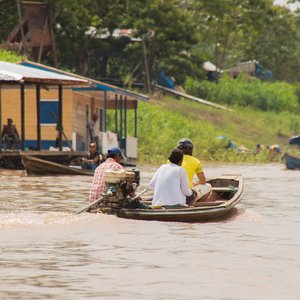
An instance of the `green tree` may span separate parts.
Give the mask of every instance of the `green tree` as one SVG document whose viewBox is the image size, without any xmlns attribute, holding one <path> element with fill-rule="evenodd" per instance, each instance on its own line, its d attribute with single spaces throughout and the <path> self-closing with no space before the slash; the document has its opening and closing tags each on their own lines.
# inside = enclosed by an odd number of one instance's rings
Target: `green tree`
<svg viewBox="0 0 300 300">
<path fill-rule="evenodd" d="M 285 8 L 274 6 L 272 0 L 227 0 L 221 1 L 211 0 L 200 0 L 194 2 L 195 11 L 194 18 L 199 20 L 198 25 L 198 36 L 199 42 L 192 52 L 198 55 L 205 60 L 209 60 L 221 68 L 228 68 L 233 66 L 239 62 L 243 62 L 255 59 L 259 61 L 267 68 L 273 71 L 276 79 L 294 81 L 298 80 L 300 71 L 296 71 L 295 66 L 299 66 L 299 26 L 298 15 Z"/>
<path fill-rule="evenodd" d="M 88 29 L 90 25 L 91 16 L 89 8 L 89 1 L 83 0 L 57 0 L 52 2 L 51 1 L 54 19 L 54 27 L 59 55 L 59 60 L 61 65 L 70 69 L 74 69 L 81 74 L 85 74 L 86 64 L 85 62 L 87 53 L 88 37 L 85 33 Z"/>
<path fill-rule="evenodd" d="M 187 8 L 188 1 L 171 0 L 167 1 L 155 0 L 127 0 L 127 6 L 131 27 L 137 30 L 136 35 L 145 41 L 147 58 L 147 62 L 149 69 L 150 80 L 155 78 L 157 71 L 162 68 L 170 75 L 172 75 L 182 82 L 180 78 L 190 71 L 184 67 L 188 66 L 188 54 L 192 46 L 195 42 L 195 26 L 191 18 L 192 14 Z M 179 67 L 182 63 L 182 68 Z"/>
<path fill-rule="evenodd" d="M 245 56 L 251 56 L 257 59 L 269 69 L 273 71 L 275 79 L 280 80 L 295 81 L 300 80 L 300 72 L 295 70 L 295 65 L 297 65 L 299 70 L 300 64 L 299 56 L 300 52 L 300 40 L 299 19 L 291 12 L 288 9 L 276 6 L 269 10 L 265 16 L 264 21 L 259 23 L 259 27 L 252 36 L 252 42 L 245 46 Z"/>
<path fill-rule="evenodd" d="M 6 0 L 0 0 L 0 44 L 5 42 L 6 41 L 9 34 L 17 24 L 18 22 L 18 13 L 17 8 L 16 1 Z"/>
</svg>

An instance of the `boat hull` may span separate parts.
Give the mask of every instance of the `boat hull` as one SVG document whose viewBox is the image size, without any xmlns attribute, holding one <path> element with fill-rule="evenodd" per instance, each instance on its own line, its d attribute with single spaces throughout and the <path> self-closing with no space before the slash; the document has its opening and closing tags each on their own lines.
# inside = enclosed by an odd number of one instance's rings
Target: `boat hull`
<svg viewBox="0 0 300 300">
<path fill-rule="evenodd" d="M 202 210 L 198 208 L 191 208 L 179 209 L 179 211 L 175 211 L 174 209 L 166 209 L 166 211 L 159 210 L 155 210 L 151 209 L 151 213 L 150 210 L 132 210 L 128 211 L 124 210 L 121 210 L 117 217 L 131 219 L 153 221 L 180 222 L 197 223 L 224 219 L 233 214 L 236 211 L 232 208 L 217 207 L 219 208 Z"/>
<path fill-rule="evenodd" d="M 204 202 L 200 202 L 196 204 L 198 206 L 194 206 L 179 208 L 170 208 L 134 209 L 122 209 L 112 212 L 116 215 L 121 218 L 141 220 L 156 221 L 183 222 L 203 222 L 221 220 L 231 215 L 236 212 L 235 205 L 241 201 L 243 193 L 243 183 L 241 175 L 225 175 L 208 181 L 212 186 L 213 190 L 209 198 Z M 105 213 L 110 213 L 106 209 L 101 211 Z"/>
<path fill-rule="evenodd" d="M 287 153 L 284 154 L 284 158 L 285 164 L 287 169 L 300 169 L 300 158 L 295 156 L 293 156 Z"/>
<path fill-rule="evenodd" d="M 81 169 L 79 168 L 75 168 L 65 165 L 63 165 L 48 161 L 44 160 L 31 156 L 23 156 L 22 158 L 22 162 L 25 168 L 27 173 L 29 176 L 40 175 L 78 175 L 93 176 L 95 172 L 88 170 Z"/>
</svg>

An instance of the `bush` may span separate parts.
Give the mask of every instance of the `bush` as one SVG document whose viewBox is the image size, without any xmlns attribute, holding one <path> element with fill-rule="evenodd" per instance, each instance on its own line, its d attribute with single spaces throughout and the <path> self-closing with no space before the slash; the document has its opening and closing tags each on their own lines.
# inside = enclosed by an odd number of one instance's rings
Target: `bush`
<svg viewBox="0 0 300 300">
<path fill-rule="evenodd" d="M 11 51 L 1 50 L 0 51 L 0 61 L 3 61 L 15 63 L 22 60 L 22 59 L 26 59 L 25 58 L 24 56 L 19 56 L 15 53 Z"/>
<path fill-rule="evenodd" d="M 225 104 L 229 106 L 237 106 L 244 107 L 248 106 L 265 111 L 271 110 L 276 112 L 285 111 L 293 112 L 300 111 L 300 106 L 296 87 L 284 82 L 275 82 L 273 83 L 263 82 L 258 79 L 241 75 L 237 79 L 233 80 L 226 75 L 217 82 L 219 83 L 214 83 L 206 81 L 195 81 L 191 78 L 188 78 L 185 83 L 185 88 L 187 92 L 195 96 L 214 102 L 221 104 Z"/>
</svg>

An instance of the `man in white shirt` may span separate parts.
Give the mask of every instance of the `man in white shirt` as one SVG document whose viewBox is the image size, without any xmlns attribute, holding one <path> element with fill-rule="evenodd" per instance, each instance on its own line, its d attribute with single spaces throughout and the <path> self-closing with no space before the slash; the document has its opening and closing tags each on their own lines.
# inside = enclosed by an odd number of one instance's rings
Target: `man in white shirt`
<svg viewBox="0 0 300 300">
<path fill-rule="evenodd" d="M 194 192 L 189 188 L 188 181 L 188 177 L 186 172 L 181 166 L 183 158 L 183 152 L 179 149 L 174 149 L 171 153 L 168 159 L 171 163 L 160 166 L 156 172 L 151 180 L 150 185 L 153 190 L 154 190 L 154 194 L 152 202 L 152 206 L 186 206 L 186 196 L 191 196 Z"/>
</svg>

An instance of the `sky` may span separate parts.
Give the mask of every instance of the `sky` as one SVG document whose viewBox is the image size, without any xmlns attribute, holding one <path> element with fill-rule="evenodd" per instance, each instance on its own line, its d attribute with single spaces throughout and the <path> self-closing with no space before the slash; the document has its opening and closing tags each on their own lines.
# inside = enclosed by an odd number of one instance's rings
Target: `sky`
<svg viewBox="0 0 300 300">
<path fill-rule="evenodd" d="M 288 4 L 287 5 L 287 0 L 274 0 L 273 4 L 274 3 L 276 5 L 280 5 L 289 7 L 292 11 L 297 9 L 298 7 L 300 10 L 300 3 Z"/>
</svg>

